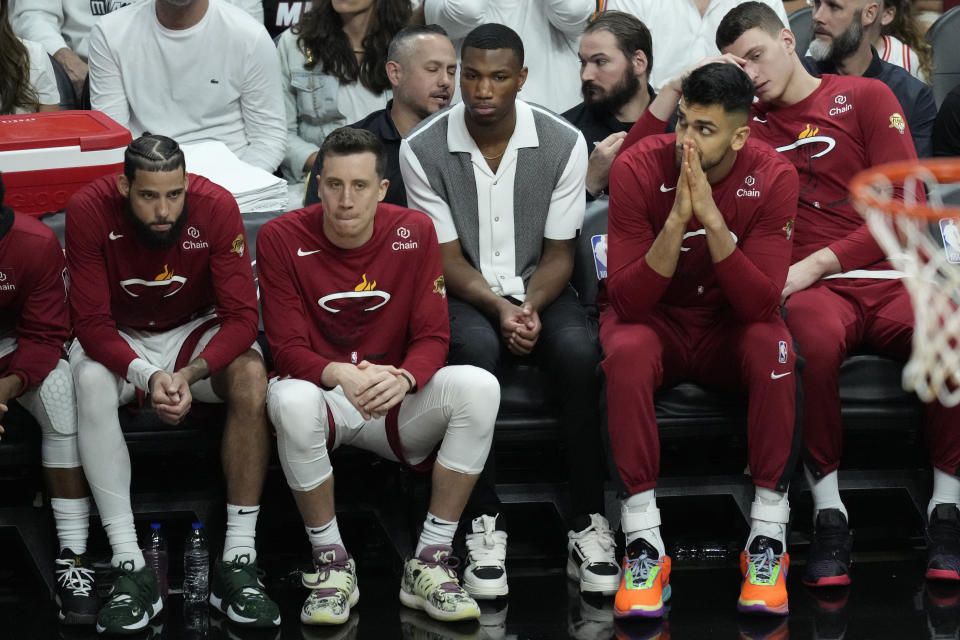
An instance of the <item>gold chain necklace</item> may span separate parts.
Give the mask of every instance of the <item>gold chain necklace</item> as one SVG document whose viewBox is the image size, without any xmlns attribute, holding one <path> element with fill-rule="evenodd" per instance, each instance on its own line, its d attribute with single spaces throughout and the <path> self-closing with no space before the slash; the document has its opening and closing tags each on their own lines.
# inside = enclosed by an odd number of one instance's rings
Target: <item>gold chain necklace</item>
<svg viewBox="0 0 960 640">
<path fill-rule="evenodd" d="M 503 150 L 503 151 L 496 155 L 490 156 L 485 155 L 481 150 L 481 156 L 486 159 L 488 160 L 492 160 L 497 159 L 501 157 L 505 154 L 506 148 L 505 146 Z"/>
</svg>

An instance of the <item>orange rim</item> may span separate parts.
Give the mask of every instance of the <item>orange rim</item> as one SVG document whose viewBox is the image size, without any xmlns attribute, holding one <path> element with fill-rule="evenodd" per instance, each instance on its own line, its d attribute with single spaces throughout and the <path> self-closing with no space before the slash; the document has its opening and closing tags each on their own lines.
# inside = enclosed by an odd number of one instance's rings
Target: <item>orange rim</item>
<svg viewBox="0 0 960 640">
<path fill-rule="evenodd" d="M 926 203 L 909 204 L 899 200 L 886 200 L 878 197 L 871 188 L 879 182 L 900 185 L 908 178 L 917 176 L 923 173 L 929 174 L 941 184 L 960 182 L 960 161 L 956 158 L 944 158 L 933 160 L 896 162 L 873 167 L 860 173 L 851 181 L 850 190 L 855 204 L 864 208 L 881 210 L 891 216 L 905 216 L 931 220 L 960 215 L 960 207 L 950 205 L 932 206 Z"/>
</svg>

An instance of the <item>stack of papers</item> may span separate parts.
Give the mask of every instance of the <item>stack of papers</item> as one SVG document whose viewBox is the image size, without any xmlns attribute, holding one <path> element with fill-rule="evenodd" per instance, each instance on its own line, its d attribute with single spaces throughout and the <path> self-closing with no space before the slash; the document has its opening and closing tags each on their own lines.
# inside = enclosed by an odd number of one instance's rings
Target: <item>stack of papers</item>
<svg viewBox="0 0 960 640">
<path fill-rule="evenodd" d="M 201 175 L 231 192 L 237 202 L 241 213 L 286 211 L 288 201 L 288 188 L 285 180 L 241 160 L 222 142 L 215 141 L 181 144 L 185 155 L 187 172 Z"/>
</svg>

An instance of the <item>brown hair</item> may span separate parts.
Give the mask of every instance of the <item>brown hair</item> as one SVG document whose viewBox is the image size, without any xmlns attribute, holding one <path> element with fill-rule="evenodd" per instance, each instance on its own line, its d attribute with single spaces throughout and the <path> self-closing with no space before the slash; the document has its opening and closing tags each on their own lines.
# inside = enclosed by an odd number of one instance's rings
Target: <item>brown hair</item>
<svg viewBox="0 0 960 640">
<path fill-rule="evenodd" d="M 882 0 L 882 5 L 894 8 L 894 16 L 891 23 L 882 27 L 882 33 L 897 38 L 909 46 L 917 55 L 919 59 L 921 72 L 928 80 L 932 79 L 933 69 L 932 49 L 926 41 L 922 30 L 914 15 L 914 8 L 912 0 Z"/>
<path fill-rule="evenodd" d="M 588 24 L 584 31 L 584 35 L 602 30 L 607 31 L 615 37 L 619 48 L 628 60 L 632 59 L 637 50 L 643 51 L 647 59 L 647 76 L 651 73 L 653 65 L 652 37 L 649 30 L 643 22 L 631 14 L 619 11 L 606 11 L 595 16 Z"/>
<path fill-rule="evenodd" d="M 30 61 L 27 49 L 13 31 L 8 18 L 8 0 L 0 0 L 0 114 L 5 115 L 12 114 L 17 107 L 33 111 L 39 110 L 39 97 L 30 82 Z"/>
</svg>

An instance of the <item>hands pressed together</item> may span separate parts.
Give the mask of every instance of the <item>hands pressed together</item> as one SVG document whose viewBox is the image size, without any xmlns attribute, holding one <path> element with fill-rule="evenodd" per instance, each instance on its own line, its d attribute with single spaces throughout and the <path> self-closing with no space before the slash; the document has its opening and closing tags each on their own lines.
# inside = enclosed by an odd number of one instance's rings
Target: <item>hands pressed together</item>
<svg viewBox="0 0 960 640">
<path fill-rule="evenodd" d="M 501 336 L 509 351 L 513 354 L 523 356 L 529 354 L 536 345 L 542 326 L 538 313 L 529 302 L 518 306 L 504 300 L 499 313 Z"/>
<path fill-rule="evenodd" d="M 384 417 L 388 411 L 400 403 L 406 395 L 412 391 L 411 381 L 413 377 L 409 372 L 390 365 L 373 364 L 365 360 L 356 365 L 344 363 L 331 363 L 332 378 L 343 390 L 345 396 L 366 420 Z"/>
</svg>

